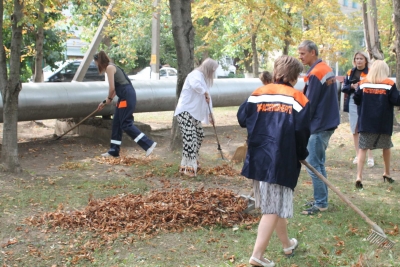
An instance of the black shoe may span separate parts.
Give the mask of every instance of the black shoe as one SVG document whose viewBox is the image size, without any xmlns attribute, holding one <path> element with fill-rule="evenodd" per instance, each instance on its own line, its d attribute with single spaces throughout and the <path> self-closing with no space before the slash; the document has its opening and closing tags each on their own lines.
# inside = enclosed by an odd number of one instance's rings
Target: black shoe
<svg viewBox="0 0 400 267">
<path fill-rule="evenodd" d="M 395 180 L 390 177 L 383 175 L 383 179 L 385 183 L 386 181 L 386 179 L 389 183 L 393 183 L 394 181 Z"/>
<path fill-rule="evenodd" d="M 359 180 L 357 180 L 355 184 L 355 187 L 358 189 L 363 189 L 363 185 L 361 181 Z"/>
</svg>

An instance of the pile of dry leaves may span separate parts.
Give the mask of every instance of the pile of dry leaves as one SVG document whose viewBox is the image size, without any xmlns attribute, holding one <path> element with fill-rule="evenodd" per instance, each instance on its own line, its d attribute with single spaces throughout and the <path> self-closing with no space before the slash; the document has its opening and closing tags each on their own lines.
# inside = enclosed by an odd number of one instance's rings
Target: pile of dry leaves
<svg viewBox="0 0 400 267">
<path fill-rule="evenodd" d="M 247 206 L 246 201 L 227 189 L 202 189 L 195 191 L 188 189 L 174 189 L 168 192 L 160 191 L 153 191 L 146 196 L 129 194 L 110 197 L 102 200 L 98 199 L 90 200 L 88 206 L 82 210 L 70 211 L 64 211 L 60 208 L 57 212 L 44 213 L 43 215 L 27 219 L 29 224 L 38 226 L 44 224 L 54 227 L 60 227 L 66 229 L 73 229 L 82 228 L 104 234 L 121 233 L 134 233 L 140 238 L 153 236 L 160 232 L 179 232 L 188 227 L 197 227 L 214 225 L 231 226 L 238 224 L 245 224 L 249 225 L 258 222 L 258 218 L 242 212 Z"/>
</svg>

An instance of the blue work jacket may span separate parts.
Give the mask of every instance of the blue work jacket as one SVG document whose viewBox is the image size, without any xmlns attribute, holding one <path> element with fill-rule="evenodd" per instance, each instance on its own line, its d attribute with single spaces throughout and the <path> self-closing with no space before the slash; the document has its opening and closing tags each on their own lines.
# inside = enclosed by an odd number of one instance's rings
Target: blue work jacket
<svg viewBox="0 0 400 267">
<path fill-rule="evenodd" d="M 256 180 L 280 185 L 294 189 L 297 184 L 297 182 L 301 167 L 299 160 L 304 160 L 308 155 L 307 145 L 310 134 L 310 118 L 309 101 L 302 92 L 296 90 L 288 84 L 280 84 L 276 83 L 263 86 L 254 91 L 250 97 L 240 106 L 237 115 L 238 121 L 241 127 L 247 128 L 248 136 L 248 150 L 241 174 L 248 178 Z"/>
</svg>

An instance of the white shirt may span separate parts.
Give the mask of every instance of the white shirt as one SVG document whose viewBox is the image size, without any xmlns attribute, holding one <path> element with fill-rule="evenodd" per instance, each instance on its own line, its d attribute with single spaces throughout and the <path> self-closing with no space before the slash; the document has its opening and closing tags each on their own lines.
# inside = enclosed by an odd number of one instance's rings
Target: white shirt
<svg viewBox="0 0 400 267">
<path fill-rule="evenodd" d="M 210 112 L 209 108 L 212 110 L 212 104 L 210 92 L 205 80 L 203 73 L 197 70 L 193 70 L 192 72 L 188 74 L 182 89 L 174 115 L 175 116 L 185 111 L 189 113 L 193 118 L 202 122 L 202 123 L 209 124 L 209 116 Z M 210 95 L 210 100 L 209 107 L 205 99 L 205 95 L 206 91 Z"/>
</svg>

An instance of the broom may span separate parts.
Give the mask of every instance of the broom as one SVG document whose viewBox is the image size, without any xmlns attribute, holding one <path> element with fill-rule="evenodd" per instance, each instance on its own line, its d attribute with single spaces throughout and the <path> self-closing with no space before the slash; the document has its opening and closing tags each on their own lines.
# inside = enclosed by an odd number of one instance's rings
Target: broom
<svg viewBox="0 0 400 267">
<path fill-rule="evenodd" d="M 244 162 L 247 152 L 247 147 L 248 149 L 247 142 L 246 142 L 241 146 L 237 147 L 237 148 L 232 158 L 231 157 L 231 161 L 236 162 Z"/>
<path fill-rule="evenodd" d="M 375 244 L 385 249 L 390 249 L 394 246 L 394 242 L 388 239 L 383 230 L 376 224 L 371 220 L 357 207 L 335 187 L 321 174 L 306 161 L 304 160 L 299 161 L 304 165 L 316 175 L 333 191 L 349 206 L 369 224 L 373 229 L 371 229 L 371 234 L 366 238 L 370 243 Z"/>
</svg>

